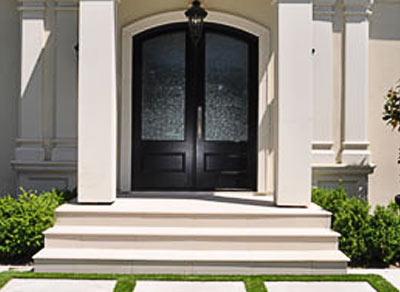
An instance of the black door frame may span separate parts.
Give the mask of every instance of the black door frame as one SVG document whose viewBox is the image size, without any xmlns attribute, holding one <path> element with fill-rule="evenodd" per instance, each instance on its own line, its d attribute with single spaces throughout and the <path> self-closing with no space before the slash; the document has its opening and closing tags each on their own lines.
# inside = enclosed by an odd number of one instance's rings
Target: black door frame
<svg viewBox="0 0 400 292">
<path fill-rule="evenodd" d="M 140 121 L 141 109 L 141 76 L 138 76 L 137 72 L 141 72 L 141 63 L 140 59 L 142 55 L 140 44 L 145 40 L 150 39 L 162 33 L 171 32 L 186 31 L 186 55 L 185 59 L 186 65 L 186 97 L 193 96 L 204 103 L 204 72 L 205 68 L 204 59 L 204 37 L 197 47 L 192 44 L 188 32 L 187 23 L 174 23 L 156 27 L 145 31 L 133 37 L 133 45 L 132 84 L 133 88 L 132 93 L 132 112 L 134 116 L 132 120 L 132 156 L 131 190 L 139 190 L 170 191 L 179 190 L 199 190 L 191 188 L 180 188 L 176 189 L 170 188 L 165 189 L 155 188 L 145 188 L 135 185 L 135 171 L 139 166 L 140 161 L 135 154 L 140 153 L 139 149 L 143 146 L 141 140 L 141 125 Z M 251 179 L 249 186 L 246 190 L 257 191 L 257 170 L 258 118 L 258 38 L 255 36 L 236 28 L 214 23 L 205 23 L 204 27 L 207 31 L 220 33 L 224 35 L 230 36 L 244 40 L 249 44 L 249 80 L 248 84 L 249 100 L 248 125 L 249 129 L 248 134 L 248 139 L 247 160 L 249 164 L 249 175 Z M 192 163 L 186 162 L 185 167 L 191 168 L 191 178 L 189 173 L 187 179 L 191 181 L 194 186 L 196 183 L 196 175 L 198 164 L 196 163 L 197 143 L 195 133 L 196 129 L 190 129 L 188 126 L 196 127 L 196 115 L 190 114 L 196 112 L 198 104 L 195 103 L 185 102 L 185 142 L 191 142 L 193 146 L 192 153 L 194 157 L 186 157 L 186 159 L 191 159 Z M 202 189 L 198 191 L 210 191 L 216 189 Z M 168 148 L 167 141 L 164 146 Z M 156 141 L 162 144 L 164 141 Z M 202 74 L 198 74 L 199 70 Z M 193 75 L 197 72 L 197 76 Z"/>
</svg>

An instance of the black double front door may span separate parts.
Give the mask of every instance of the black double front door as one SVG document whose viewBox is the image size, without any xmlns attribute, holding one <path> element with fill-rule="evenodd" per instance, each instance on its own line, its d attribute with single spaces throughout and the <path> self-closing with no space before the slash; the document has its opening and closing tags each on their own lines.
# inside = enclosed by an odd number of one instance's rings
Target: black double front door
<svg viewBox="0 0 400 292">
<path fill-rule="evenodd" d="M 244 32 L 219 25 L 205 24 L 203 39 L 196 45 L 191 40 L 185 23 L 159 27 L 138 35 L 133 38 L 133 79 L 132 186 L 132 190 L 256 190 L 257 111 L 258 81 L 258 39 Z"/>
</svg>

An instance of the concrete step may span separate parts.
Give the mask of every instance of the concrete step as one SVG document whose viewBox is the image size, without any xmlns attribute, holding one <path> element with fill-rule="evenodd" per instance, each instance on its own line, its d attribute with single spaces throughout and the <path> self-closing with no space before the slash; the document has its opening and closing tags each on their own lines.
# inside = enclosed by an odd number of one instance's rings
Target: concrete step
<svg viewBox="0 0 400 292">
<path fill-rule="evenodd" d="M 161 227 L 122 227 L 108 226 L 104 227 L 86 226 L 56 226 L 45 232 L 45 248 L 97 248 L 134 249 L 209 250 L 328 250 L 334 250 L 338 248 L 338 240 L 339 234 L 328 229 L 318 228 L 213 228 Z"/>
<path fill-rule="evenodd" d="M 56 209 L 57 225 L 114 226 L 173 227 L 234 227 L 239 228 L 243 227 L 308 228 L 330 228 L 331 214 L 314 204 L 307 208 L 291 208 L 277 207 L 266 197 L 253 199 L 223 197 L 218 199 L 214 197 L 201 197 L 197 199 L 175 199 L 159 198 L 147 199 L 143 198 L 127 199 L 118 199 L 113 205 L 88 205 L 66 204 Z"/>
<path fill-rule="evenodd" d="M 91 214 L 79 213 L 57 212 L 57 225 L 64 225 L 123 226 L 151 226 L 166 227 L 170 226 L 185 227 L 256 227 L 261 227 L 270 226 L 286 228 L 291 227 L 330 228 L 330 214 L 317 214 L 319 215 L 305 214 L 300 216 L 283 214 L 149 214 L 121 213 L 106 214 L 98 213 L 89 213 Z"/>
<path fill-rule="evenodd" d="M 149 250 L 117 249 L 51 248 L 47 247 L 34 256 L 35 272 L 59 272 L 82 273 L 123 273 L 146 274 L 338 274 L 345 273 L 348 258 L 339 251 L 335 250 L 327 251 L 316 250 L 300 251 L 277 250 L 273 251 L 256 251 L 252 250 L 242 251 L 227 250 L 223 251 L 181 250 Z"/>
</svg>

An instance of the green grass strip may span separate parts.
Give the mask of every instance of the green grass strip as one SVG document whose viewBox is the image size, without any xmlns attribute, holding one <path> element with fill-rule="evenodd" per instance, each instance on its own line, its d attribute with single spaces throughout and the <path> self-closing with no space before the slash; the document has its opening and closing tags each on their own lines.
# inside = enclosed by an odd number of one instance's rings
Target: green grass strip
<svg viewBox="0 0 400 292">
<path fill-rule="evenodd" d="M 4 286 L 10 279 L 15 278 L 72 279 L 101 280 L 118 280 L 113 292 L 132 292 L 137 280 L 172 281 L 241 281 L 245 284 L 247 292 L 266 292 L 267 290 L 263 282 L 274 281 L 329 281 L 352 282 L 368 282 L 375 289 L 379 292 L 399 292 L 394 286 L 379 275 L 372 274 L 354 275 L 356 274 L 344 275 L 250 275 L 161 275 L 129 275 L 107 274 L 81 274 L 59 273 L 44 273 L 22 272 L 4 272 L 0 274 L 0 288 Z"/>
<path fill-rule="evenodd" d="M 136 283 L 135 279 L 131 276 L 122 277 L 124 276 L 120 277 L 119 277 L 116 285 L 114 288 L 114 292 L 131 292 L 133 291 L 136 284 Z"/>
<path fill-rule="evenodd" d="M 249 292 L 267 292 L 267 288 L 265 287 L 263 279 L 260 277 L 245 277 L 244 284 L 245 282 L 246 291 Z"/>
<path fill-rule="evenodd" d="M 12 278 L 11 275 L 10 275 L 7 273 L 0 273 L 0 289 Z"/>
</svg>

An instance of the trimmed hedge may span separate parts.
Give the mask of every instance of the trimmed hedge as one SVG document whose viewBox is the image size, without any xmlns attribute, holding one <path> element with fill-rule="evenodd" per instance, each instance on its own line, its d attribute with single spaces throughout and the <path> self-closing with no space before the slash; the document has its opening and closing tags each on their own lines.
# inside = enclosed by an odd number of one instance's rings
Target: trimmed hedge
<svg viewBox="0 0 400 292">
<path fill-rule="evenodd" d="M 75 192 L 65 191 L 60 192 L 55 190 L 38 194 L 36 191 L 28 191 L 21 189 L 21 193 L 16 199 L 8 195 L 0 200 L 0 263 L 5 264 L 24 264 L 32 261 L 32 256 L 44 246 L 44 239 L 43 232 L 54 224 L 55 220 L 55 209 L 75 196 Z"/>
<path fill-rule="evenodd" d="M 342 236 L 339 240 L 339 247 L 351 260 L 350 265 L 354 266 L 385 267 L 392 265 L 399 265 L 400 259 L 400 212 L 398 206 L 393 202 L 388 206 L 377 206 L 375 210 L 371 215 L 370 211 L 371 207 L 365 200 L 354 197 L 350 197 L 342 187 L 336 190 L 318 189 L 313 189 L 312 200 L 314 202 L 332 213 L 332 229 L 340 233 Z"/>
</svg>

